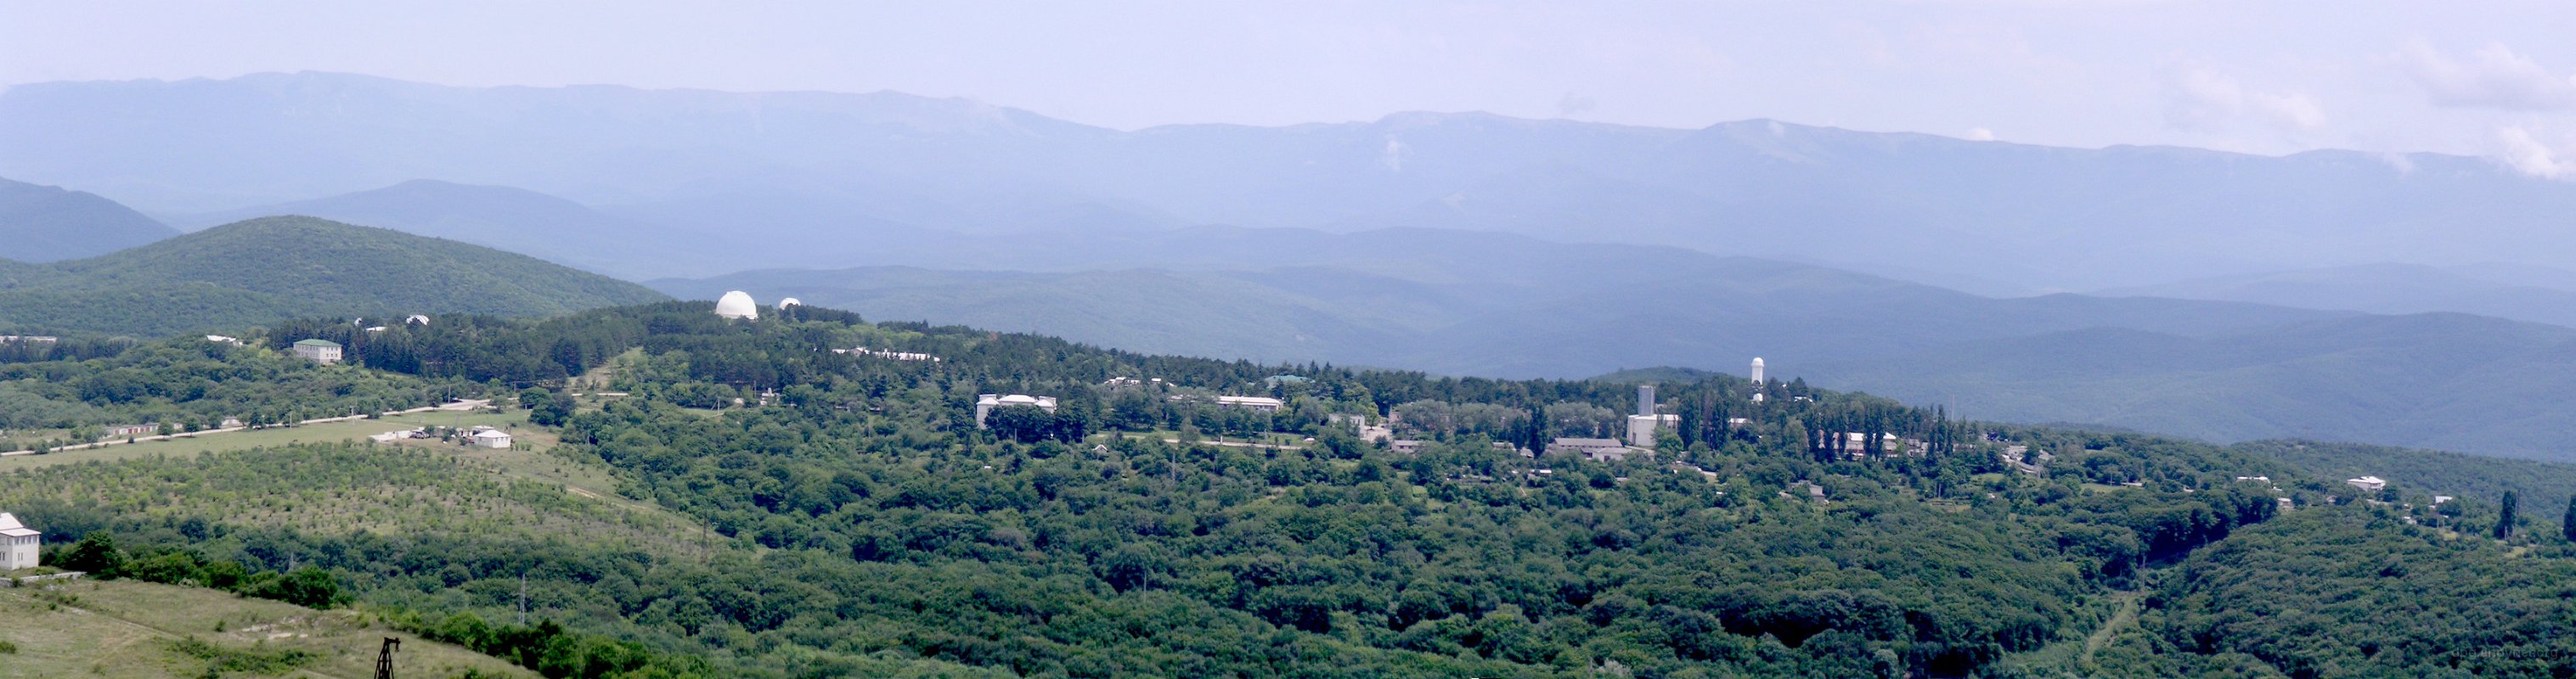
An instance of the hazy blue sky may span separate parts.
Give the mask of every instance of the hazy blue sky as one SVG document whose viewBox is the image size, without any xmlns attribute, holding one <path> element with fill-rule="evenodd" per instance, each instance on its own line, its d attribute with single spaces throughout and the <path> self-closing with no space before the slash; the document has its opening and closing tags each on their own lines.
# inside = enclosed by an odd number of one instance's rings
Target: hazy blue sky
<svg viewBox="0 0 2576 679">
<path fill-rule="evenodd" d="M 328 70 L 461 85 L 610 83 L 659 88 L 881 90 L 973 98 L 1091 124 L 1128 128 L 1183 122 L 1285 123 L 1371 119 L 1402 110 L 1462 110 L 1683 127 L 1756 116 L 1873 130 L 1906 130 L 2052 144 L 2168 143 L 2272 153 L 2323 147 L 2494 154 L 2537 174 L 2576 176 L 2576 2 L 2231 2 L 2034 0 L 1558 3 L 1360 2 L 981 3 L 507 2 L 364 3 L 0 2 L 0 84 L 69 79 L 224 77 L 260 71 Z"/>
</svg>

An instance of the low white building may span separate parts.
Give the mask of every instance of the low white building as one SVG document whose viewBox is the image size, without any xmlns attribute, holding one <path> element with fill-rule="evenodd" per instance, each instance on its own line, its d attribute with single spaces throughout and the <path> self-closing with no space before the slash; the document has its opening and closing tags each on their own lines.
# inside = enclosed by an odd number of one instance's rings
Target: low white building
<svg viewBox="0 0 2576 679">
<path fill-rule="evenodd" d="M 1216 396 L 1215 400 L 1217 404 L 1223 407 L 1241 408 L 1264 412 L 1276 411 L 1286 404 L 1281 399 L 1265 397 L 1237 396 Z"/>
<path fill-rule="evenodd" d="M 987 419 L 993 410 L 1000 407 L 1023 406 L 1038 407 L 1052 414 L 1056 410 L 1058 403 L 1056 398 L 1033 396 L 1022 394 L 1001 395 L 997 394 L 980 394 L 975 405 L 975 420 L 979 428 L 988 428 Z"/>
<path fill-rule="evenodd" d="M 2379 477 L 2366 475 L 2361 477 L 2347 480 L 2346 484 L 2366 492 L 2376 493 L 2384 489 L 2387 482 Z"/>
<path fill-rule="evenodd" d="M 474 433 L 471 438 L 474 446 L 479 447 L 497 449 L 506 449 L 512 447 L 514 441 L 512 435 L 507 432 L 496 429 L 491 429 Z"/>
<path fill-rule="evenodd" d="M 32 568 L 38 565 L 41 532 L 25 527 L 13 514 L 0 513 L 0 571 Z"/>
</svg>

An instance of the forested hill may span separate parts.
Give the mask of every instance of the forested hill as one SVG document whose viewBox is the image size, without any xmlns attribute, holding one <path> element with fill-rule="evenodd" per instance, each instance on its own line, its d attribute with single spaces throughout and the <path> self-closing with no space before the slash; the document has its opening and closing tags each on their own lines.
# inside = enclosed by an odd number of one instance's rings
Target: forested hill
<svg viewBox="0 0 2576 679">
<path fill-rule="evenodd" d="M 97 257 L 0 271 L 0 328 L 39 331 L 166 335 L 201 329 L 261 324 L 293 317 L 467 313 L 509 316 L 543 316 L 606 306 L 668 299 L 640 286 L 523 256 L 467 244 L 306 217 L 272 217 L 243 221 Z"/>
<path fill-rule="evenodd" d="M 615 478 L 616 506 L 535 484 L 493 491 L 459 479 L 461 455 L 338 445 L 178 459 L 152 457 L 0 475 L 0 500 L 57 541 L 114 534 L 136 576 L 186 581 L 195 573 L 321 569 L 361 605 L 403 610 L 396 618 L 481 649 L 521 632 L 485 624 L 529 603 L 532 619 L 634 646 L 569 643 L 524 662 L 553 667 L 559 651 L 626 659 L 564 676 L 618 676 L 652 655 L 702 659 L 706 676 L 1681 677 L 1726 676 L 2520 676 L 2576 669 L 2576 603 L 2555 595 L 2576 559 L 2550 523 L 2500 518 L 2499 499 L 2468 494 L 2438 507 L 2409 479 L 2373 495 L 2275 456 L 2158 437 L 1975 424 L 1868 396 L 1723 376 L 1661 385 L 1656 406 L 1676 417 L 1649 450 L 1595 456 L 1547 450 L 1554 438 L 1618 436 L 1636 399 L 1632 385 L 1592 381 L 1508 381 L 1143 355 L 966 328 L 874 322 L 825 308 L 764 308 L 758 321 L 719 320 L 704 302 L 666 302 L 535 320 L 475 319 L 367 333 L 330 318 L 274 325 L 250 347 L 193 350 L 253 364 L 291 337 L 322 336 L 350 346 L 351 371 L 396 371 L 456 384 L 519 384 L 520 440 L 549 442 L 533 467 Z M 184 399 L 188 380 L 155 374 L 211 370 L 173 339 L 143 360 L 40 361 L 12 370 L 77 385 L 48 399 Z M 1000 407 L 977 424 L 978 394 L 1052 396 L 1058 408 Z M 691 523 L 688 532 L 597 514 L 629 504 Z M 231 500 L 283 493 L 297 499 L 289 511 L 234 512 Z M 1404 447 L 1360 440 L 1348 418 L 1391 424 Z M 471 521 L 370 498 L 439 497 Z M 1220 394 L 1280 398 L 1277 411 L 1219 406 Z M 2522 514 L 2553 516 L 2558 497 L 2529 498 Z M 2232 612 L 2256 604 L 2282 614 L 2249 618 Z"/>
<path fill-rule="evenodd" d="M 43 262 L 93 256 L 144 244 L 177 235 L 178 231 L 130 208 L 91 193 L 0 179 L 0 260 Z"/>
</svg>

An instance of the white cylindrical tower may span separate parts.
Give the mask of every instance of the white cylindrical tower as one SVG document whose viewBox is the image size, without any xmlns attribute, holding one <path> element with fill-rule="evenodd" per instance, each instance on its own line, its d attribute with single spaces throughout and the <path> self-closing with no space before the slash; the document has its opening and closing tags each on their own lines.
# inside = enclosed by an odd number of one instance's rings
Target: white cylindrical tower
<svg viewBox="0 0 2576 679">
<path fill-rule="evenodd" d="M 1763 359 L 1759 357 L 1755 357 L 1751 362 L 1750 369 L 1750 377 L 1752 381 L 1759 383 L 1765 381 L 1765 363 Z"/>
</svg>

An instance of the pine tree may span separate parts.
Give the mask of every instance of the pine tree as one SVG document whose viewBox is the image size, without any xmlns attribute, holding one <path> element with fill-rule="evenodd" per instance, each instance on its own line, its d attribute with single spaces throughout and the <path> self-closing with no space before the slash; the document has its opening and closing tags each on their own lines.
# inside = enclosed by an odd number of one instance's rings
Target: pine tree
<svg viewBox="0 0 2576 679">
<path fill-rule="evenodd" d="M 2513 491 L 2508 491 L 2502 496 L 2499 520 L 2493 532 L 2495 538 L 2501 540 L 2511 538 L 2518 502 L 2518 495 Z"/>
</svg>

